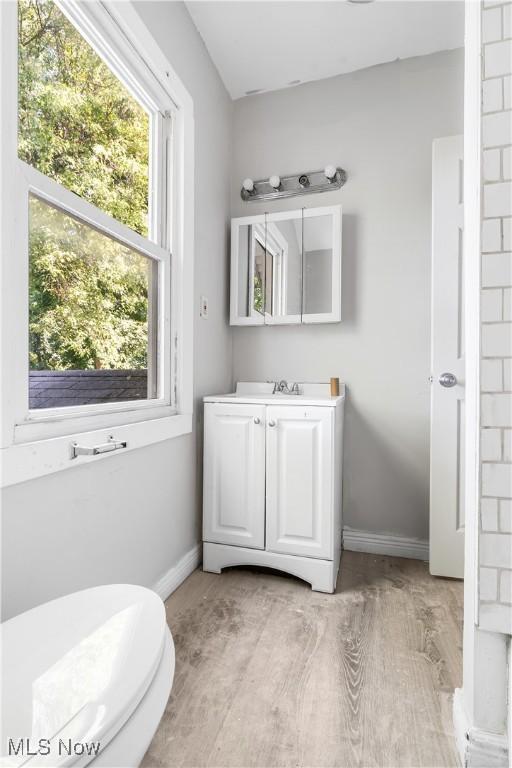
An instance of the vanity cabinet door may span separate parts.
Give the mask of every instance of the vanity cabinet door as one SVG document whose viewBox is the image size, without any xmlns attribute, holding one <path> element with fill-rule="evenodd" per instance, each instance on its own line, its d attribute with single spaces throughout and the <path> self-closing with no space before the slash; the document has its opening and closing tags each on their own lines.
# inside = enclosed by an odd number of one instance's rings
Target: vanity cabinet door
<svg viewBox="0 0 512 768">
<path fill-rule="evenodd" d="M 204 480 L 203 521 L 204 539 L 209 542 L 228 544 L 264 549 L 265 493 L 265 406 L 245 404 L 226 404 L 206 403 L 205 408 Z"/>
<path fill-rule="evenodd" d="M 333 502 L 333 413 L 331 408 L 298 406 L 267 406 L 267 452 L 266 457 L 267 477 L 266 500 L 266 549 L 275 552 L 328 559 L 333 559 L 332 532 Z"/>
</svg>

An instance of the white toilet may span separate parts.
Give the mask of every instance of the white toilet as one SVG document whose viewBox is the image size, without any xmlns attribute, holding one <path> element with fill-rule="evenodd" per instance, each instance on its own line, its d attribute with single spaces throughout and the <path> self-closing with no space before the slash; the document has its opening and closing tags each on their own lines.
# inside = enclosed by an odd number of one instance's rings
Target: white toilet
<svg viewBox="0 0 512 768">
<path fill-rule="evenodd" d="M 173 641 L 166 623 L 164 604 L 155 593 L 142 587 L 130 585 L 108 585 L 77 592 L 44 604 L 11 619 L 1 626 L 1 665 L 2 681 L 0 766 L 14 768 L 43 766 L 49 768 L 93 766 L 99 768 L 135 768 L 139 765 L 160 721 L 171 690 L 175 661 Z"/>
</svg>

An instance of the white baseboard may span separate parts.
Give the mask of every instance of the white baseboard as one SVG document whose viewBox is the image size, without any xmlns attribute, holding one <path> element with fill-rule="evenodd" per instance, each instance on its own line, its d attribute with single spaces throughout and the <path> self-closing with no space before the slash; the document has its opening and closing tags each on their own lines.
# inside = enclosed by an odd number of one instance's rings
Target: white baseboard
<svg viewBox="0 0 512 768">
<path fill-rule="evenodd" d="M 425 561 L 429 561 L 429 541 L 404 537 L 392 534 L 380 533 L 374 533 L 343 527 L 343 549 L 351 551 L 418 559 Z"/>
<path fill-rule="evenodd" d="M 456 744 L 463 768 L 509 768 L 507 739 L 506 735 L 498 735 L 469 726 L 463 703 L 462 689 L 456 689 L 454 693 L 453 706 L 453 720 Z"/>
<path fill-rule="evenodd" d="M 196 545 L 179 560 L 177 564 L 167 571 L 158 581 L 153 587 L 153 590 L 165 601 L 180 585 L 199 565 L 201 561 L 202 549 L 202 543 Z"/>
<path fill-rule="evenodd" d="M 464 761 L 467 743 L 467 738 L 468 726 L 467 719 L 463 704 L 462 689 L 456 688 L 454 692 L 452 711 L 453 723 L 456 746 L 462 765 L 466 765 Z"/>
</svg>

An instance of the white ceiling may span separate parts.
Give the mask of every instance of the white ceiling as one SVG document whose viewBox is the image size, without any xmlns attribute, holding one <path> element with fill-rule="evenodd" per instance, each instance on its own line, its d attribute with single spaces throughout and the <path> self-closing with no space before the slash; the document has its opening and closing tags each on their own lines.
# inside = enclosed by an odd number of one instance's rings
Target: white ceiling
<svg viewBox="0 0 512 768">
<path fill-rule="evenodd" d="M 338 0 L 188 0 L 186 6 L 231 96 L 236 99 L 256 90 L 266 91 L 283 88 L 301 82 L 316 80 L 386 62 L 463 46 L 464 24 L 464 2 L 460 0 L 378 0 L 365 4 Z"/>
</svg>

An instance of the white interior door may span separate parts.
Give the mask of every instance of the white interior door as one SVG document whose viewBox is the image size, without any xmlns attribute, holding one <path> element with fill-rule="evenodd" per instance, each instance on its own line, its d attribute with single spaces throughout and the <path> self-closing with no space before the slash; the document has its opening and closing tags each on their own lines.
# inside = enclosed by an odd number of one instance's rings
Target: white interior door
<svg viewBox="0 0 512 768">
<path fill-rule="evenodd" d="M 204 539 L 210 542 L 236 545 L 263 549 L 265 532 L 265 406 L 241 404 L 208 404 L 205 407 L 204 479 L 203 523 Z"/>
<path fill-rule="evenodd" d="M 331 532 L 333 496 L 333 435 L 332 430 L 333 412 L 331 408 L 295 406 L 268 406 L 267 411 L 267 432 L 266 549 L 280 553 L 332 559 L 332 536 Z"/>
<path fill-rule="evenodd" d="M 463 218 L 462 192 L 463 188 L 463 136 L 454 136 L 433 141 L 432 255 L 431 447 L 430 468 L 430 570 L 433 575 L 462 578 L 464 570 L 464 383 L 463 240 L 462 236 Z"/>
</svg>

